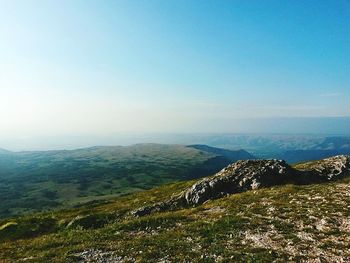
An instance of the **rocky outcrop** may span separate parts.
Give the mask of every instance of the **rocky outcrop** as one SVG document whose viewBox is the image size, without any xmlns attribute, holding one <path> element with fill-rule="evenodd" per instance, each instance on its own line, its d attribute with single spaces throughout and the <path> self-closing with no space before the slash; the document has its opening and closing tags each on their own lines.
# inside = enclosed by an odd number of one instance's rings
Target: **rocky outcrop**
<svg viewBox="0 0 350 263">
<path fill-rule="evenodd" d="M 74 262 L 83 263 L 115 263 L 132 262 L 136 262 L 136 258 L 128 257 L 118 256 L 116 251 L 106 251 L 99 249 L 90 249 L 75 254 L 69 255 L 70 260 Z"/>
<path fill-rule="evenodd" d="M 299 169 L 295 169 L 290 166 L 283 160 L 252 160 L 238 161 L 228 166 L 213 176 L 202 179 L 180 194 L 167 201 L 150 206 L 143 207 L 133 212 L 134 216 L 143 216 L 155 212 L 169 210 L 181 207 L 185 207 L 198 205 L 210 200 L 219 198 L 228 195 L 261 188 L 290 183 L 299 184 L 306 184 L 324 182 L 341 178 L 350 175 L 350 156 L 340 155 L 304 165 Z"/>
<path fill-rule="evenodd" d="M 294 171 L 291 167 L 282 160 L 247 160 L 245 161 L 239 161 L 228 166 L 218 173 L 215 176 L 203 179 L 196 183 L 190 188 L 182 194 L 182 198 L 184 198 L 187 205 L 197 205 L 211 199 L 215 199 L 226 195 L 269 186 L 283 184 L 291 181 Z"/>
<path fill-rule="evenodd" d="M 302 168 L 301 169 L 301 170 L 308 171 L 315 174 L 313 175 L 317 177 L 318 177 L 319 180 L 323 181 L 327 181 L 339 179 L 344 177 L 350 175 L 350 156 L 346 155 L 340 155 L 328 158 L 322 160 L 309 163 L 306 163 L 306 167 Z"/>
</svg>

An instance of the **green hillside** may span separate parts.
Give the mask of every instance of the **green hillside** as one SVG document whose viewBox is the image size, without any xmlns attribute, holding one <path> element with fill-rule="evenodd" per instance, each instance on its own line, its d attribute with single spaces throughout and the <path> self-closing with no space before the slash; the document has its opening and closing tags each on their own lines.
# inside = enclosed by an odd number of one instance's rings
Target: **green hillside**
<svg viewBox="0 0 350 263">
<path fill-rule="evenodd" d="M 196 207 L 158 213 L 138 218 L 129 213 L 139 207 L 166 200 L 193 184 L 193 181 L 174 183 L 146 191 L 135 193 L 107 201 L 103 204 L 92 204 L 73 209 L 30 215 L 0 221 L 0 261 L 11 262 L 22 260 L 29 262 L 75 262 L 92 260 L 94 262 L 268 262 L 348 262 L 350 258 L 350 177 L 340 181 L 302 186 L 288 185 L 245 192 L 210 201 Z M 305 169 L 313 163 L 296 166 L 301 169 Z"/>
<path fill-rule="evenodd" d="M 120 146 L 110 147 L 96 147 L 67 151 L 19 152 L 13 152 L 1 151 L 0 156 L 0 218 L 60 207 L 70 207 L 84 203 L 93 202 L 133 192 L 152 188 L 166 183 L 196 178 L 214 173 L 221 169 L 229 163 L 242 157 L 242 153 L 247 158 L 253 158 L 250 154 L 244 151 L 232 151 L 208 147 L 203 150 L 188 146 L 178 145 L 143 144 L 124 147 Z"/>
</svg>

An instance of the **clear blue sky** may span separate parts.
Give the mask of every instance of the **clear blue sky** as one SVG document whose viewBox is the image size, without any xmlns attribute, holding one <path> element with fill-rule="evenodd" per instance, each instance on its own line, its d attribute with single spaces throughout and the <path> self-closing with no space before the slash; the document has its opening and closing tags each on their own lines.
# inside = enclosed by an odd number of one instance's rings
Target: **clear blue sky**
<svg viewBox="0 0 350 263">
<path fill-rule="evenodd" d="M 119 132 L 231 132 L 242 131 L 235 124 L 240 119 L 252 119 L 249 132 L 255 132 L 254 119 L 269 118 L 350 116 L 350 1 L 345 0 L 329 1 L 322 0 L 298 1 L 242 1 L 138 0 L 113 1 L 65 0 L 0 0 L 0 136 L 38 136 L 42 135 L 87 134 L 101 135 Z"/>
</svg>

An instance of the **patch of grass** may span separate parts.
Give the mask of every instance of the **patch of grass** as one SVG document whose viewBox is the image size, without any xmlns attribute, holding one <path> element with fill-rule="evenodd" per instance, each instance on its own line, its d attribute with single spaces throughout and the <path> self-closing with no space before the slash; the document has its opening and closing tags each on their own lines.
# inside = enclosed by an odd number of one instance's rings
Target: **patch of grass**
<svg viewBox="0 0 350 263">
<path fill-rule="evenodd" d="M 0 231 L 0 240 L 13 240 L 27 238 L 31 238 L 40 235 L 45 234 L 56 231 L 58 227 L 56 219 L 49 217 L 29 217 L 25 218 L 21 218 L 16 221 L 11 221 L 1 226 Z"/>
</svg>

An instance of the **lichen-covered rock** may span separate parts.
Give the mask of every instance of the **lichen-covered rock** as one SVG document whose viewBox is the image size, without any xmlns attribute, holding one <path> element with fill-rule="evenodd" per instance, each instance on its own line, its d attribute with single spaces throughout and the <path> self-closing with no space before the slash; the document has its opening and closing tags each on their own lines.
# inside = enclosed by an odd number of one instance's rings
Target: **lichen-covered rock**
<svg viewBox="0 0 350 263">
<path fill-rule="evenodd" d="M 202 179 L 176 197 L 174 197 L 167 201 L 150 206 L 145 206 L 131 213 L 136 216 L 141 216 L 156 212 L 164 211 L 182 207 L 198 205 L 210 200 L 216 199 L 227 195 L 261 188 L 290 183 L 299 184 L 306 184 L 324 182 L 341 178 L 350 175 L 350 156 L 341 155 L 306 164 L 295 169 L 290 166 L 283 160 L 252 160 L 238 161 L 228 166 L 213 176 Z"/>
</svg>

